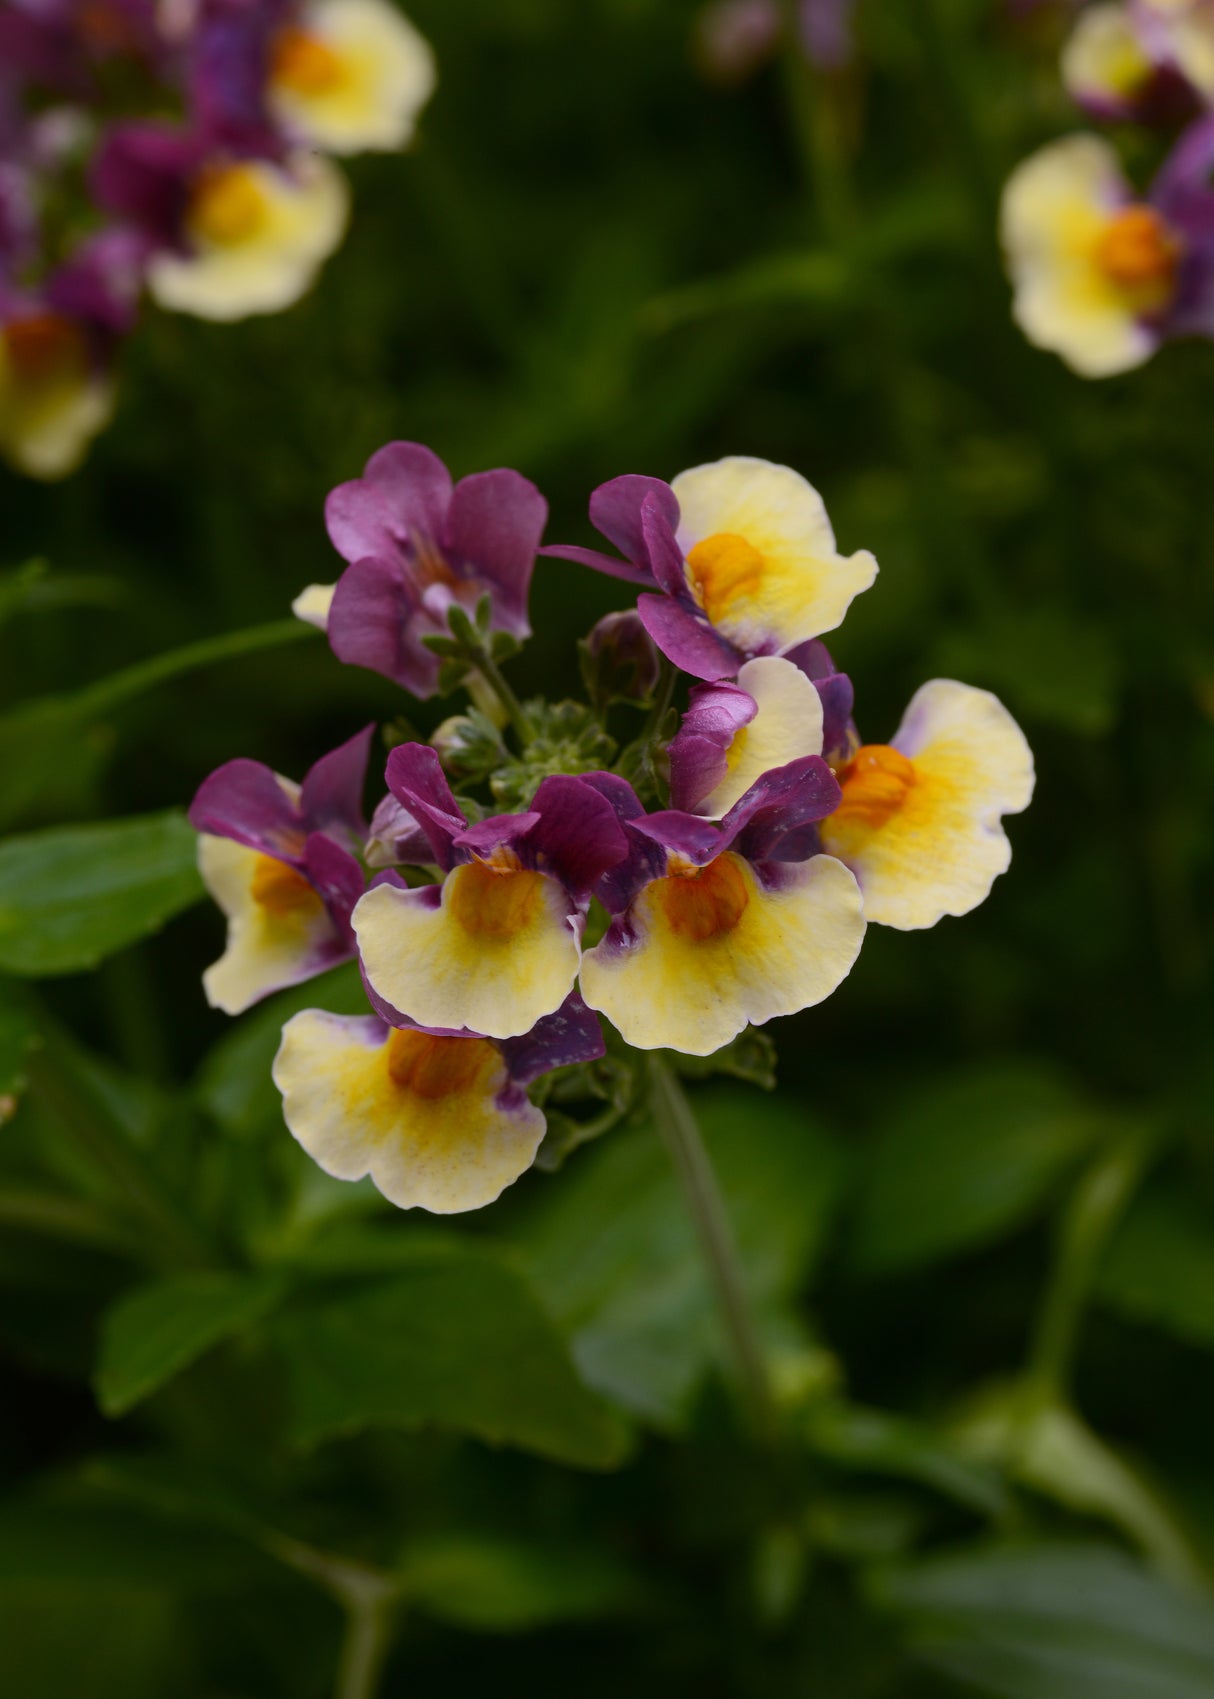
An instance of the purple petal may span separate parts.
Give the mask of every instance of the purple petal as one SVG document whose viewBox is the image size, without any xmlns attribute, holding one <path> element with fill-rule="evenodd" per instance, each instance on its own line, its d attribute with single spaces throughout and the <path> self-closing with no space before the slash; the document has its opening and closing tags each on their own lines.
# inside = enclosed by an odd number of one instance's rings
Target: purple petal
<svg viewBox="0 0 1214 1699">
<path fill-rule="evenodd" d="M 599 1059 L 605 1054 L 605 1045 L 598 1017 L 587 1007 L 575 990 L 554 1013 L 541 1019 L 527 1034 L 502 1042 L 500 1047 L 509 1072 L 517 1084 L 524 1086 L 553 1069 L 574 1063 Z"/>
<path fill-rule="evenodd" d="M 841 788 L 826 762 L 819 756 L 806 756 L 763 775 L 722 820 L 722 836 L 752 862 L 801 860 L 813 852 L 817 834 L 807 829 L 834 811 L 841 799 Z"/>
<path fill-rule="evenodd" d="M 421 700 L 432 695 L 437 687 L 440 660 L 421 645 L 410 626 L 421 610 L 421 604 L 398 563 L 385 559 L 362 559 L 349 566 L 338 581 L 329 613 L 327 633 L 333 651 L 342 662 L 365 667 L 395 681 Z"/>
<path fill-rule="evenodd" d="M 649 840 L 626 832 L 627 856 L 606 872 L 596 884 L 594 894 L 612 914 L 622 913 L 643 886 L 660 875 L 665 863 L 665 853 Z M 581 775 L 581 782 L 592 787 L 610 803 L 621 826 L 643 817 L 645 810 L 631 785 L 618 775 L 604 772 Z"/>
<path fill-rule="evenodd" d="M 515 847 L 540 820 L 540 815 L 535 811 L 488 817 L 459 833 L 454 840 L 454 847 L 481 857 L 487 857 L 501 847 Z"/>
<path fill-rule="evenodd" d="M 796 665 L 812 683 L 828 677 L 836 672 L 835 664 L 825 643 L 817 638 L 806 640 L 785 652 L 784 658 Z"/>
<path fill-rule="evenodd" d="M 785 658 L 797 666 L 815 685 L 822 703 L 824 724 L 823 753 L 828 756 L 847 747 L 854 706 L 854 690 L 849 676 L 838 671 L 826 645 L 820 639 L 810 639 L 786 652 Z"/>
<path fill-rule="evenodd" d="M 95 199 L 102 207 L 133 223 L 160 246 L 173 247 L 179 244 L 188 200 L 190 181 L 206 157 L 206 145 L 200 138 L 163 124 L 131 123 L 117 125 L 104 137 L 91 169 L 90 184 Z"/>
<path fill-rule="evenodd" d="M 302 819 L 272 771 L 265 764 L 239 757 L 223 765 L 203 781 L 191 805 L 188 818 L 197 831 L 234 840 L 250 848 L 298 866 L 304 853 L 306 832 Z"/>
<path fill-rule="evenodd" d="M 626 474 L 615 478 L 597 488 L 590 497 L 589 516 L 592 523 L 628 560 L 647 567 L 650 563 L 642 525 L 642 508 L 646 497 L 652 496 L 660 513 L 665 515 L 672 533 L 677 530 L 680 514 L 678 503 L 670 486 L 661 480 L 643 475 Z"/>
<path fill-rule="evenodd" d="M 615 807 L 597 787 L 576 776 L 551 776 L 543 780 L 532 799 L 539 823 L 528 833 L 527 850 L 536 868 L 552 873 L 578 901 L 584 900 L 604 874 L 621 863 L 628 855 L 628 841 L 620 825 Z"/>
<path fill-rule="evenodd" d="M 646 567 L 638 567 L 595 550 L 573 545 L 547 545 L 537 551 L 540 556 L 566 559 L 585 566 L 609 576 L 650 587 L 653 583 L 653 576 Z"/>
<path fill-rule="evenodd" d="M 45 292 L 50 306 L 66 317 L 87 321 L 115 337 L 128 334 L 135 325 L 150 248 L 147 238 L 134 231 L 114 228 L 86 239 L 48 281 Z"/>
<path fill-rule="evenodd" d="M 347 833 L 360 840 L 367 836 L 367 828 L 362 806 L 362 801 L 370 744 L 375 728 L 373 722 L 340 746 L 317 761 L 304 778 L 301 790 L 300 811 L 309 831 L 336 830 L 339 836 Z"/>
<path fill-rule="evenodd" d="M 391 792 L 413 817 L 427 837 L 434 859 L 445 872 L 453 866 L 452 841 L 467 829 L 467 822 L 458 807 L 435 751 L 424 744 L 410 743 L 399 746 L 390 753 L 386 767 L 386 779 Z"/>
<path fill-rule="evenodd" d="M 660 589 L 674 597 L 687 597 L 688 590 L 683 553 L 676 540 L 675 531 L 678 511 L 675 503 L 675 520 L 672 524 L 666 505 L 651 491 L 643 500 L 641 510 L 641 526 L 645 549 L 653 576 Z"/>
<path fill-rule="evenodd" d="M 708 622 L 668 596 L 642 595 L 637 604 L 641 619 L 659 650 L 680 669 L 699 679 L 714 680 L 735 676 L 744 657 L 712 629 Z"/>
<path fill-rule="evenodd" d="M 628 831 L 641 835 L 668 850 L 683 856 L 697 865 L 706 865 L 730 846 L 716 824 L 677 809 L 657 812 L 629 823 Z"/>
<path fill-rule="evenodd" d="M 379 803 L 372 818 L 364 853 L 369 866 L 383 867 L 387 864 L 427 864 L 433 854 L 428 836 L 409 810 L 390 792 Z"/>
<path fill-rule="evenodd" d="M 719 785 L 727 770 L 727 752 L 739 729 L 751 722 L 757 713 L 757 705 L 749 693 L 732 683 L 719 682 L 699 685 L 691 690 L 689 707 L 669 747 L 671 802 L 676 811 L 693 811 Z"/>
<path fill-rule="evenodd" d="M 355 946 L 349 918 L 354 907 L 364 893 L 365 881 L 361 866 L 351 854 L 322 832 L 314 832 L 307 839 L 304 857 L 304 871 L 325 904 L 330 916 L 352 954 Z"/>
<path fill-rule="evenodd" d="M 468 563 L 494 587 L 494 626 L 521 638 L 530 635 L 527 606 L 531 575 L 547 518 L 548 504 L 533 483 L 514 470 L 498 469 L 468 476 L 455 486 L 447 518 L 445 538 L 452 556 Z"/>
<path fill-rule="evenodd" d="M 369 459 L 362 478 L 338 486 L 326 500 L 325 515 L 329 536 L 338 552 L 351 563 L 368 556 L 384 555 L 390 558 L 404 551 L 415 533 L 436 541 L 442 536 L 452 493 L 451 477 L 442 461 L 423 444 L 399 441 L 388 444 Z"/>
</svg>

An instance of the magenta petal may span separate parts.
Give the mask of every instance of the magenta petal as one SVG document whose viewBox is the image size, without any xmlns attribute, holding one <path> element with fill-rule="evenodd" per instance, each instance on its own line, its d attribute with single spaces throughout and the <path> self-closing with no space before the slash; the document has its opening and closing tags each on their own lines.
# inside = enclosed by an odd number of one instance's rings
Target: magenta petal
<svg viewBox="0 0 1214 1699">
<path fill-rule="evenodd" d="M 354 907 L 364 893 L 365 879 L 359 862 L 324 833 L 316 832 L 308 836 L 304 859 L 304 871 L 325 904 L 330 916 L 351 953 L 355 947 L 349 918 Z"/>
<path fill-rule="evenodd" d="M 688 590 L 683 553 L 676 540 L 675 528 L 665 507 L 652 492 L 644 498 L 641 510 L 641 526 L 645 549 L 653 576 L 659 587 L 669 595 L 676 597 L 687 596 Z"/>
<path fill-rule="evenodd" d="M 460 832 L 454 840 L 454 847 L 459 850 L 466 850 L 479 857 L 486 858 L 503 846 L 515 847 L 540 820 L 539 812 L 529 811 L 488 817 Z"/>
<path fill-rule="evenodd" d="M 339 835 L 346 833 L 360 840 L 366 837 L 367 831 L 362 802 L 370 744 L 375 728 L 373 722 L 340 746 L 318 760 L 304 778 L 301 789 L 300 810 L 309 831 L 335 830 Z"/>
<path fill-rule="evenodd" d="M 737 685 L 722 681 L 698 685 L 691 690 L 689 707 L 674 738 L 668 747 L 672 807 L 681 811 L 694 811 L 722 780 L 727 770 L 727 752 L 738 730 L 752 721 L 757 713 L 757 705 L 752 697 Z"/>
<path fill-rule="evenodd" d="M 446 871 L 452 867 L 452 841 L 467 829 L 467 823 L 456 802 L 435 751 L 424 744 L 411 743 L 397 746 L 389 755 L 386 767 L 386 778 L 390 791 L 415 819 L 428 839 L 436 861 Z"/>
<path fill-rule="evenodd" d="M 350 563 L 372 555 L 392 556 L 406 548 L 415 534 L 434 540 L 441 538 L 452 495 L 451 477 L 442 461 L 423 444 L 399 441 L 388 444 L 369 459 L 362 478 L 338 486 L 326 500 L 325 517 L 330 538 L 338 552 Z"/>
<path fill-rule="evenodd" d="M 365 847 L 365 854 L 369 865 L 382 867 L 386 861 L 404 864 L 424 864 L 430 861 L 433 853 L 428 837 L 413 815 L 396 797 L 389 793 L 378 804 L 373 814 Z"/>
<path fill-rule="evenodd" d="M 198 831 L 233 840 L 261 852 L 298 865 L 303 853 L 306 834 L 301 818 L 274 774 L 263 764 L 243 757 L 227 762 L 208 777 L 199 788 L 189 810 L 189 821 Z"/>
<path fill-rule="evenodd" d="M 612 804 L 597 788 L 577 776 L 545 777 L 534 795 L 533 806 L 539 817 L 538 824 L 528 833 L 527 850 L 538 870 L 550 871 L 577 900 L 585 900 L 600 877 L 625 859 L 629 845 Z"/>
<path fill-rule="evenodd" d="M 206 158 L 206 144 L 198 137 L 166 124 L 151 122 L 134 122 L 117 124 L 104 135 L 90 171 L 90 188 L 98 204 L 151 237 L 159 246 L 172 248 L 180 244 L 191 178 Z"/>
<path fill-rule="evenodd" d="M 626 832 L 627 856 L 604 874 L 596 884 L 594 894 L 612 914 L 622 913 L 643 886 L 662 872 L 665 860 L 664 852 L 650 840 Z M 644 816 L 645 810 L 632 787 L 622 778 L 606 771 L 581 775 L 581 782 L 592 787 L 611 804 L 621 827 Z"/>
<path fill-rule="evenodd" d="M 714 823 L 678 810 L 667 810 L 654 813 L 629 823 L 629 831 L 643 836 L 664 849 L 678 854 L 697 865 L 706 865 L 730 846 L 721 829 Z"/>
<path fill-rule="evenodd" d="M 713 680 L 735 676 L 744 658 L 707 624 L 670 597 L 644 594 L 638 599 L 638 612 L 648 632 L 659 649 L 675 666 L 699 679 Z"/>
<path fill-rule="evenodd" d="M 342 662 L 368 668 L 400 684 L 418 698 L 430 697 L 437 687 L 439 661 L 410 633 L 409 626 L 421 605 L 398 564 L 384 559 L 365 559 L 350 565 L 337 582 L 326 629 L 332 650 Z"/>
<path fill-rule="evenodd" d="M 566 559 L 585 566 L 609 576 L 650 587 L 653 583 L 652 575 L 647 569 L 605 554 L 596 550 L 573 545 L 547 545 L 537 550 L 540 556 Z"/>
<path fill-rule="evenodd" d="M 453 490 L 444 538 L 452 558 L 470 564 L 476 577 L 484 577 L 493 587 L 494 627 L 524 638 L 530 634 L 527 605 L 531 576 L 547 517 L 547 502 L 535 486 L 515 470 L 499 469 L 466 476 Z"/>
<path fill-rule="evenodd" d="M 523 1086 L 558 1067 L 601 1058 L 605 1053 L 605 1045 L 598 1017 L 587 1007 L 575 990 L 554 1013 L 543 1018 L 527 1034 L 501 1042 L 500 1047 L 509 1072 L 516 1083 Z"/>
<path fill-rule="evenodd" d="M 642 507 L 647 497 L 652 497 L 659 512 L 665 516 L 671 533 L 677 530 L 680 514 L 678 503 L 670 486 L 661 480 L 643 475 L 627 474 L 615 478 L 597 488 L 590 497 L 589 516 L 592 524 L 629 560 L 642 565 L 650 564 L 642 526 Z"/>
<path fill-rule="evenodd" d="M 828 764 L 819 756 L 806 756 L 763 775 L 724 818 L 721 831 L 728 843 L 736 842 L 740 852 L 753 862 L 803 860 L 817 850 L 816 823 L 834 811 L 842 797 L 840 787 Z"/>
</svg>

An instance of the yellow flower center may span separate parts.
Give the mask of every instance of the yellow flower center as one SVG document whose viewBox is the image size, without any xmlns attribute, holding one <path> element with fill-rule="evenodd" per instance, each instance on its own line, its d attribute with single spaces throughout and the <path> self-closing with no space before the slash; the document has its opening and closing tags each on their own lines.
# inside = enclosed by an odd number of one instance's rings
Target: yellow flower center
<svg viewBox="0 0 1214 1699">
<path fill-rule="evenodd" d="M 758 589 L 764 573 L 764 559 L 758 550 L 744 538 L 732 533 L 717 533 L 704 539 L 693 547 L 687 557 L 687 570 L 693 593 L 711 622 L 717 623 L 737 597 L 754 594 Z"/>
<path fill-rule="evenodd" d="M 1152 207 L 1134 204 L 1122 210 L 1107 223 L 1096 242 L 1095 262 L 1106 277 L 1139 307 L 1148 308 L 1163 305 L 1172 293 L 1180 247 L 1177 238 L 1165 221 Z"/>
<path fill-rule="evenodd" d="M 657 897 L 672 931 L 697 943 L 705 942 L 732 931 L 738 924 L 749 902 L 747 883 L 737 858 L 727 852 L 701 868 L 671 856 L 668 875 L 657 883 Z"/>
<path fill-rule="evenodd" d="M 274 41 L 271 58 L 271 82 L 301 96 L 319 96 L 331 92 L 343 79 L 343 63 L 339 54 L 323 40 L 298 26 L 287 26 L 279 32 Z"/>
<path fill-rule="evenodd" d="M 893 747 L 882 745 L 864 745 L 859 748 L 852 759 L 838 774 L 842 790 L 842 802 L 830 818 L 832 824 L 860 823 L 872 829 L 880 828 L 901 808 L 917 777 L 913 762 Z"/>
<path fill-rule="evenodd" d="M 393 1029 L 387 1043 L 387 1070 L 396 1087 L 423 1099 L 434 1100 L 473 1090 L 484 1082 L 498 1064 L 498 1052 L 487 1039 L 442 1036 L 404 1029 Z"/>
<path fill-rule="evenodd" d="M 254 869 L 250 890 L 254 902 L 276 918 L 283 919 L 320 910 L 323 906 L 322 900 L 304 875 L 288 864 L 266 855 L 260 855 Z"/>
<path fill-rule="evenodd" d="M 256 173 L 246 165 L 206 167 L 195 182 L 189 208 L 188 223 L 195 234 L 210 243 L 220 246 L 234 246 L 247 241 L 262 232 L 270 213 L 270 203 Z"/>
<path fill-rule="evenodd" d="M 82 374 L 87 362 L 84 338 L 77 326 L 56 314 L 42 313 L 11 321 L 4 328 L 3 334 L 10 369 L 22 387 L 34 388 Z"/>
<path fill-rule="evenodd" d="M 469 935 L 504 940 L 514 936 L 529 925 L 543 901 L 543 875 L 534 871 L 522 869 L 508 852 L 499 852 L 492 861 L 474 861 L 455 870 L 450 877 L 449 913 Z"/>
</svg>

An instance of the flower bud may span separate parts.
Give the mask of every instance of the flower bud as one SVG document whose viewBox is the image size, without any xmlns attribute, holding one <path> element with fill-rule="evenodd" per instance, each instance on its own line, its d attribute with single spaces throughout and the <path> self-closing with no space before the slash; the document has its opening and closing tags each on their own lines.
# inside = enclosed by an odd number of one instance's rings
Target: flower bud
<svg viewBox="0 0 1214 1699">
<path fill-rule="evenodd" d="M 579 646 L 584 680 L 589 694 L 597 707 L 602 709 L 617 701 L 646 704 L 652 696 L 658 682 L 660 663 L 659 655 L 637 612 L 633 609 L 609 614 L 599 621 Z"/>
</svg>

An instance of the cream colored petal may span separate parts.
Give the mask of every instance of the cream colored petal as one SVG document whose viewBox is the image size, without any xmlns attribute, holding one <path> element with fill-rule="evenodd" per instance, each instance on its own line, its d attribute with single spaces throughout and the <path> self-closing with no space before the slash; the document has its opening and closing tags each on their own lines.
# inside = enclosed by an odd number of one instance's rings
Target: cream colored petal
<svg viewBox="0 0 1214 1699">
<path fill-rule="evenodd" d="M 1063 81 L 1071 95 L 1078 99 L 1103 96 L 1116 100 L 1129 98 L 1152 75 L 1153 65 L 1142 46 L 1126 4 L 1114 2 L 1090 6 L 1080 14 L 1064 46 L 1061 63 Z"/>
<path fill-rule="evenodd" d="M 1001 214 L 1001 235 L 1014 290 L 1013 316 L 1032 344 L 1057 353 L 1084 377 L 1110 376 L 1143 363 L 1157 347 L 1158 336 L 1141 323 L 1121 292 L 1094 261 L 1095 247 L 1111 216 L 1126 200 L 1129 192 L 1112 148 L 1099 137 L 1077 134 L 1046 146 L 1020 165 L 1005 184 Z"/>
<path fill-rule="evenodd" d="M 1177 18 L 1169 32 L 1169 43 L 1172 55 L 1183 74 L 1207 100 L 1214 100 L 1214 8 L 1207 4 L 1191 5 L 1185 14 Z"/>
<path fill-rule="evenodd" d="M 217 244 L 199 240 L 189 255 L 158 254 L 149 268 L 149 289 L 160 306 L 217 321 L 234 321 L 251 315 L 281 311 L 297 302 L 311 287 L 320 268 L 342 241 L 348 220 L 349 193 L 345 178 L 335 166 L 319 155 L 292 155 L 286 172 L 265 162 L 249 162 L 242 168 L 255 176 L 270 208 L 264 224 L 248 240 Z"/>
<path fill-rule="evenodd" d="M 1010 865 L 1011 849 L 999 819 L 1028 807 L 1035 786 L 1032 753 L 1015 721 L 993 694 L 948 680 L 936 680 L 922 687 L 913 699 L 892 743 L 915 764 L 915 782 L 901 808 L 876 829 L 853 817 L 833 816 L 820 826 L 823 846 L 852 868 L 860 882 L 867 919 L 900 929 L 931 927 L 945 915 L 963 915 L 979 905 L 989 893 L 994 879 Z"/>
<path fill-rule="evenodd" d="M 336 588 L 335 584 L 313 584 L 305 587 L 291 603 L 292 613 L 299 619 L 322 631 L 326 631 L 330 609 Z"/>
<path fill-rule="evenodd" d="M 468 1029 L 498 1039 L 522 1035 L 563 1003 L 577 977 L 580 947 L 570 922 L 569 905 L 561 885 L 546 875 L 501 875 L 534 879 L 534 899 L 518 929 L 503 934 L 468 930 L 457 917 L 459 892 L 473 874 L 463 866 L 447 876 L 440 907 L 425 907 L 400 888 L 385 885 L 369 890 L 354 909 L 353 923 L 363 964 L 372 986 L 392 1007 L 427 1026 Z"/>
<path fill-rule="evenodd" d="M 201 833 L 198 848 L 199 868 L 206 886 L 228 920 L 227 945 L 223 955 L 202 975 L 207 1002 L 230 1015 L 238 1014 L 271 991 L 304 980 L 324 965 L 326 948 L 335 942 L 334 926 L 318 897 L 314 905 L 286 915 L 273 915 L 252 898 L 252 882 L 261 857 L 258 852 L 225 838 Z"/>
<path fill-rule="evenodd" d="M 95 374 L 33 389 L 15 382 L 8 368 L 3 340 L 0 336 L 0 451 L 17 469 L 31 477 L 52 481 L 70 474 L 81 464 L 94 437 L 109 423 L 115 407 L 116 391 L 111 381 Z"/>
<path fill-rule="evenodd" d="M 812 682 L 791 662 L 779 657 L 762 657 L 748 662 L 740 669 L 736 683 L 756 701 L 757 712 L 753 720 L 736 733 L 727 755 L 727 772 L 715 790 L 698 806 L 697 813 L 710 818 L 721 818 L 763 774 L 804 756 L 821 754 L 823 739 L 823 711 L 820 697 Z"/>
<path fill-rule="evenodd" d="M 380 0 L 321 0 L 305 10 L 301 26 L 337 55 L 341 74 L 330 89 L 308 94 L 280 83 L 270 88 L 270 106 L 284 126 L 315 147 L 340 155 L 369 151 L 392 151 L 405 147 L 412 138 L 418 115 L 432 94 L 437 80 L 435 60 L 429 44 L 395 6 Z"/>
<path fill-rule="evenodd" d="M 758 1025 L 824 1001 L 847 976 L 859 952 L 865 929 L 859 890 L 851 873 L 837 860 L 822 855 L 787 871 L 788 882 L 782 889 L 766 891 L 746 862 L 734 856 L 750 895 L 745 911 L 733 930 L 702 942 L 675 933 L 653 884 L 642 892 L 631 912 L 637 942 L 622 950 L 603 943 L 584 954 L 580 987 L 587 1005 L 605 1014 L 629 1044 L 639 1049 L 667 1048 L 693 1055 L 708 1055 L 730 1042 L 749 1022 Z"/>
<path fill-rule="evenodd" d="M 284 1098 L 284 1118 L 292 1134 L 321 1168 L 338 1179 L 355 1180 L 369 1174 L 380 1192 L 399 1208 L 419 1207 L 435 1213 L 454 1213 L 486 1206 L 530 1167 L 546 1127 L 542 1113 L 523 1098 L 505 1110 L 497 1099 L 509 1082 L 502 1062 L 478 1081 L 476 1089 L 427 1099 L 396 1083 L 388 1070 L 388 1048 L 378 1022 L 307 1010 L 293 1017 L 284 1027 L 282 1043 L 273 1066 L 273 1079 Z"/>
<path fill-rule="evenodd" d="M 731 597 L 728 610 L 713 620 L 726 637 L 743 649 L 786 649 L 838 627 L 855 596 L 873 583 L 878 565 L 868 550 L 846 557 L 839 555 L 824 503 L 817 490 L 793 469 L 752 457 L 735 456 L 682 472 L 671 483 L 682 514 L 677 538 L 685 554 L 709 537 L 724 534 L 743 538 L 763 559 L 758 581 Z"/>
</svg>

